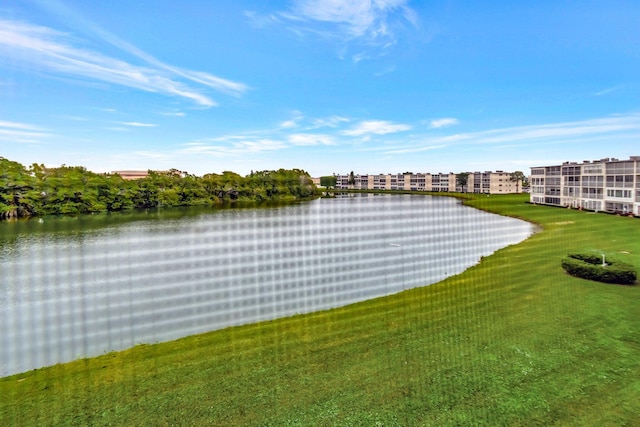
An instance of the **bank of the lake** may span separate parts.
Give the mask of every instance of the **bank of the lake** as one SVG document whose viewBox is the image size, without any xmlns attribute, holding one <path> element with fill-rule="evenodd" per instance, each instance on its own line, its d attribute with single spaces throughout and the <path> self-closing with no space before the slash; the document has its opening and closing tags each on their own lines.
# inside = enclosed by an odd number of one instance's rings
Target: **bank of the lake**
<svg viewBox="0 0 640 427">
<path fill-rule="evenodd" d="M 436 284 L 336 309 L 228 329 L 161 344 L 139 346 L 129 350 L 0 379 L 0 422 L 4 425 L 383 425 L 633 425 L 640 410 L 640 287 L 607 285 L 569 277 L 560 268 L 560 257 L 572 251 L 599 251 L 640 268 L 639 220 L 528 204 L 525 195 L 501 196 L 465 195 L 466 203 L 477 208 L 524 219 L 540 225 L 543 230 L 522 243 L 500 250 L 464 272 Z"/>
</svg>

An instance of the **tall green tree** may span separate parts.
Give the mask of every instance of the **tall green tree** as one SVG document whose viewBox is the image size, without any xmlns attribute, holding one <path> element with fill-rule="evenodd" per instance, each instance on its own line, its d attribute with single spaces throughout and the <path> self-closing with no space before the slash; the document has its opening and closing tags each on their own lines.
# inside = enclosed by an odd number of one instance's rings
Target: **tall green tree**
<svg viewBox="0 0 640 427">
<path fill-rule="evenodd" d="M 521 182 L 523 184 L 523 187 L 526 183 L 527 178 L 526 177 L 523 173 L 522 171 L 516 171 L 510 174 L 510 181 L 516 183 L 516 193 L 520 192 L 519 188 Z"/>
<path fill-rule="evenodd" d="M 353 171 L 351 171 L 349 175 L 348 181 L 348 185 L 351 186 L 355 186 L 356 180 L 355 181 L 355 176 Z"/>
<path fill-rule="evenodd" d="M 462 172 L 464 173 L 460 173 L 456 174 L 456 185 L 461 187 L 462 188 L 462 192 L 465 192 L 465 188 L 467 187 L 468 183 L 468 179 L 470 174 L 467 172 Z"/>
<path fill-rule="evenodd" d="M 44 201 L 43 210 L 45 214 L 65 214 L 74 215 L 101 211 L 105 209 L 105 205 L 100 203 L 98 195 L 100 179 L 98 175 L 85 169 L 84 167 L 63 165 L 57 168 L 46 168 L 41 185 L 42 185 Z"/>
<path fill-rule="evenodd" d="M 323 176 L 321 177 L 320 178 L 320 185 L 326 188 L 333 188 L 335 187 L 337 182 L 337 178 L 334 176 Z"/>
<path fill-rule="evenodd" d="M 41 205 L 41 196 L 37 188 L 37 182 L 31 172 L 25 168 L 22 164 L 0 157 L 0 218 L 5 219 L 10 219 L 33 216 L 37 214 Z"/>
</svg>

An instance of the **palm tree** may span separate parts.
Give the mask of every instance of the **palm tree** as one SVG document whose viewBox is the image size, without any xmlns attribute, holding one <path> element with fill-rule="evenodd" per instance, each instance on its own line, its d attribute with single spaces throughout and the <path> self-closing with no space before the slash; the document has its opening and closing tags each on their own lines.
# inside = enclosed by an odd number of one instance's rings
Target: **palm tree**
<svg viewBox="0 0 640 427">
<path fill-rule="evenodd" d="M 355 185 L 356 181 L 355 176 L 353 171 L 351 171 L 348 180 L 348 185 L 352 187 L 352 189 Z"/>
<path fill-rule="evenodd" d="M 521 182 L 524 184 L 526 180 L 526 176 L 520 171 L 516 171 L 510 174 L 510 181 L 516 183 L 516 193 L 519 193 L 519 186 Z"/>
</svg>

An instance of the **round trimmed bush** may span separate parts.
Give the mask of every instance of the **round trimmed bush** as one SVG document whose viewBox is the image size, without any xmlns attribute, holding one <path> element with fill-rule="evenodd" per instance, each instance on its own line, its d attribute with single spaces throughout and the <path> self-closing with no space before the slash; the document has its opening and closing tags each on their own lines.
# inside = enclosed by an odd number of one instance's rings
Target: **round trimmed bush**
<svg viewBox="0 0 640 427">
<path fill-rule="evenodd" d="M 561 263 L 564 270 L 569 274 L 573 276 L 585 279 L 607 283 L 631 285 L 636 281 L 637 275 L 635 269 L 630 265 L 622 262 L 611 260 L 606 260 L 606 264 L 602 266 L 602 258 L 596 255 L 573 253 L 562 259 Z"/>
</svg>

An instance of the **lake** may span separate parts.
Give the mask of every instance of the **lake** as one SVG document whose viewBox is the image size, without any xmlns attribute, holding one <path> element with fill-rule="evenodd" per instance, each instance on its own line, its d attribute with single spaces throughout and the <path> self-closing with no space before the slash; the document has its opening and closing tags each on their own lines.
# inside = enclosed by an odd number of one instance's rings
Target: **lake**
<svg viewBox="0 0 640 427">
<path fill-rule="evenodd" d="M 79 218 L 55 217 L 0 224 L 0 377 L 44 366 L 123 349 L 139 344 L 166 341 L 197 333 L 274 318 L 331 308 L 434 283 L 465 270 L 496 250 L 524 240 L 535 231 L 531 224 L 465 207 L 454 198 L 411 195 L 362 195 L 322 199 L 280 207 L 235 209 L 190 208 L 105 215 L 91 215 Z"/>
</svg>

